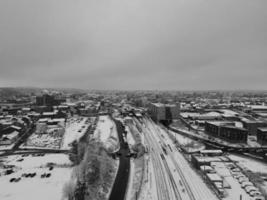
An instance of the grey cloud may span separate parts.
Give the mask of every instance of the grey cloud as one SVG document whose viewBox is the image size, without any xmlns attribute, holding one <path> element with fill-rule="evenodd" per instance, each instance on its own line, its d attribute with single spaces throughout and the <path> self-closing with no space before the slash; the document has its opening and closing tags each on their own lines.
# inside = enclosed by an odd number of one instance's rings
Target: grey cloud
<svg viewBox="0 0 267 200">
<path fill-rule="evenodd" d="M 2 0 L 0 4 L 0 84 L 4 86 L 26 85 L 110 89 L 235 89 L 264 89 L 267 83 L 266 79 L 262 74 L 266 74 L 267 32 L 267 11 L 267 1 L 263 0 L 223 0 L 193 0 L 189 1 L 181 0 L 145 0 L 128 1 L 116 0 L 107 1 L 99 0 L 70 0 L 48 1 L 34 0 L 16 1 Z"/>
</svg>

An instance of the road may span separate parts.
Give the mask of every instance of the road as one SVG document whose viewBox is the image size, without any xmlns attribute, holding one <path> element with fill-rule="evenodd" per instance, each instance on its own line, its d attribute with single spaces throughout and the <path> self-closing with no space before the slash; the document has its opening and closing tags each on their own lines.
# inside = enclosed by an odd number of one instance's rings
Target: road
<svg viewBox="0 0 267 200">
<path fill-rule="evenodd" d="M 110 195 L 109 200 L 124 200 L 128 183 L 129 176 L 130 160 L 130 158 L 126 156 L 130 153 L 127 143 L 124 142 L 122 133 L 123 135 L 124 128 L 120 121 L 115 120 L 116 125 L 120 143 L 120 148 L 119 153 L 122 155 L 118 158 L 120 159 L 119 166 L 116 178 Z"/>
<path fill-rule="evenodd" d="M 209 189 L 203 181 L 201 177 L 193 170 L 187 161 L 171 139 L 170 139 L 168 134 L 165 129 L 161 127 L 156 124 L 149 118 L 142 118 L 144 119 L 134 121 L 141 127 L 146 141 L 150 148 L 150 154 L 152 159 L 152 163 L 154 167 L 156 184 L 157 188 L 158 195 L 158 200 L 214 200 L 218 199 L 214 193 Z"/>
<path fill-rule="evenodd" d="M 32 126 L 28 128 L 27 129 L 15 144 L 12 149 L 13 151 L 18 150 L 20 145 L 24 143 L 33 132 L 35 129 L 35 128 L 36 127 Z"/>
<path fill-rule="evenodd" d="M 16 151 L 12 150 L 8 150 L 4 152 L 1 155 L 0 153 L 0 157 L 3 157 L 12 155 L 16 155 L 31 154 L 37 154 L 41 153 L 50 154 L 55 154 L 59 153 L 57 154 L 63 153 L 68 154 L 69 152 L 69 150 L 52 149 L 21 149 Z"/>
</svg>

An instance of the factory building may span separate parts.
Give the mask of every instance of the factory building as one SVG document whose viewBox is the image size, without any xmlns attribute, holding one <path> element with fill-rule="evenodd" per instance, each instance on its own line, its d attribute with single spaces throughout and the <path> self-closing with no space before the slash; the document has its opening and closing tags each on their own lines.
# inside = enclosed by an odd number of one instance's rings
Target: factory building
<svg viewBox="0 0 267 200">
<path fill-rule="evenodd" d="M 267 129 L 266 127 L 264 128 L 258 128 L 257 131 L 257 142 L 262 145 L 267 145 Z"/>
<path fill-rule="evenodd" d="M 151 103 L 149 106 L 148 110 L 150 115 L 152 119 L 156 121 L 160 121 L 169 120 L 178 119 L 179 115 L 179 111 L 180 109 L 179 105 L 173 104 L 169 104 L 155 103 Z"/>
<path fill-rule="evenodd" d="M 220 122 L 216 121 L 214 122 L 206 122 L 205 125 L 205 132 L 215 137 L 217 137 L 229 142 L 234 143 L 245 143 L 247 142 L 247 138 L 248 132 L 246 129 L 238 127 L 235 126 L 233 122 L 228 122 L 222 121 Z"/>
<path fill-rule="evenodd" d="M 267 122 L 262 121 L 258 120 L 252 120 L 244 119 L 242 120 L 243 126 L 244 128 L 248 130 L 248 134 L 251 135 L 257 135 L 257 132 L 258 128 L 265 127 L 267 127 Z"/>
</svg>

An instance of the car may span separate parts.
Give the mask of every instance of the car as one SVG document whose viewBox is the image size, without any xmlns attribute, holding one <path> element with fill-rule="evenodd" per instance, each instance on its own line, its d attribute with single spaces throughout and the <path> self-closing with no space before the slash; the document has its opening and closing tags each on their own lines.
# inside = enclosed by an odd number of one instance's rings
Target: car
<svg viewBox="0 0 267 200">
<path fill-rule="evenodd" d="M 42 174 L 41 173 L 41 178 L 45 178 L 46 177 L 46 173 Z"/>
<path fill-rule="evenodd" d="M 8 169 L 5 171 L 5 175 L 9 175 L 13 173 L 14 173 L 13 169 Z"/>
<path fill-rule="evenodd" d="M 248 182 L 250 180 L 246 177 L 240 177 L 239 179 L 238 177 L 238 181 L 241 185 L 243 182 Z"/>
<path fill-rule="evenodd" d="M 13 182 L 17 179 L 16 178 L 12 178 L 8 181 Z"/>
<path fill-rule="evenodd" d="M 259 191 L 258 188 L 257 188 L 254 186 L 246 186 L 245 189 L 246 192 L 249 193 L 257 191 Z"/>
<path fill-rule="evenodd" d="M 261 196 L 257 196 L 252 199 L 254 200 L 265 200 L 265 197 Z"/>
<path fill-rule="evenodd" d="M 254 186 L 253 183 L 249 182 L 243 182 L 241 185 L 242 188 L 244 188 L 248 186 Z"/>
<path fill-rule="evenodd" d="M 17 178 L 13 181 L 15 182 L 19 182 L 21 179 L 22 178 Z"/>
<path fill-rule="evenodd" d="M 252 191 L 248 194 L 250 194 L 250 196 L 255 197 L 263 195 L 260 193 L 262 192 L 257 191 Z"/>
</svg>

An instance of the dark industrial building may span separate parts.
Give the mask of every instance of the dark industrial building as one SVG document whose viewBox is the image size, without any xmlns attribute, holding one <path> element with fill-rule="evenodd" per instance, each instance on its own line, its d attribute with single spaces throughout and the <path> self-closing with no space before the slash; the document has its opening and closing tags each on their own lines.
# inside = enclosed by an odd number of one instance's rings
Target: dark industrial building
<svg viewBox="0 0 267 200">
<path fill-rule="evenodd" d="M 150 115 L 152 119 L 156 121 L 160 121 L 169 120 L 178 119 L 179 116 L 180 106 L 179 104 L 169 104 L 155 103 L 151 103 L 149 106 L 148 110 Z"/>
<path fill-rule="evenodd" d="M 257 135 L 257 129 L 263 127 L 267 127 L 267 123 L 263 121 L 253 120 L 242 120 L 243 126 L 244 128 L 248 130 L 248 134 L 251 135 Z"/>
<path fill-rule="evenodd" d="M 248 130 L 234 126 L 234 123 L 230 122 L 221 122 L 215 121 L 217 122 L 206 122 L 205 125 L 205 132 L 215 137 L 217 137 L 232 143 L 246 143 L 247 141 Z"/>
<path fill-rule="evenodd" d="M 64 100 L 66 99 L 63 99 L 57 98 L 52 95 L 46 94 L 39 96 L 36 97 L 36 105 L 39 106 L 56 106 L 66 101 Z"/>
<path fill-rule="evenodd" d="M 267 129 L 266 127 L 264 128 L 258 128 L 257 131 L 257 142 L 262 145 L 267 145 Z"/>
</svg>

